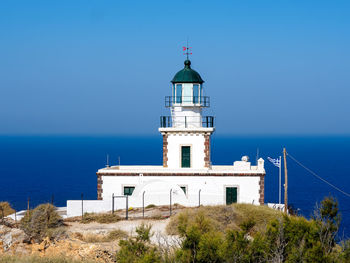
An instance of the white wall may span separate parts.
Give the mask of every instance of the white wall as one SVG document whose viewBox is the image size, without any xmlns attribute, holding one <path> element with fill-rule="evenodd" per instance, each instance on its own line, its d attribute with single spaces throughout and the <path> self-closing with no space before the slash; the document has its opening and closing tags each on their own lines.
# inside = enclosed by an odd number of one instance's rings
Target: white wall
<svg viewBox="0 0 350 263">
<path fill-rule="evenodd" d="M 107 212 L 112 210 L 112 198 L 107 198 L 103 200 L 84 200 L 83 203 L 83 213 L 98 213 Z M 80 200 L 67 200 L 67 217 L 81 216 L 82 214 L 82 201 Z M 121 199 L 115 199 L 114 204 L 115 210 L 120 209 L 125 209 L 125 199 L 123 198 Z"/>
<path fill-rule="evenodd" d="M 167 141 L 168 143 L 168 168 L 181 168 L 181 146 L 191 146 L 191 168 L 199 169 L 204 168 L 205 164 L 204 160 L 205 154 L 204 155 L 205 144 L 204 146 L 205 139 L 203 134 L 189 134 L 169 133 Z M 183 168 L 185 173 L 187 168 Z"/>
<path fill-rule="evenodd" d="M 177 203 L 186 206 L 197 206 L 199 203 L 199 189 L 200 193 L 201 205 L 219 205 L 226 204 L 226 192 L 225 187 L 238 187 L 237 202 L 242 203 L 259 204 L 259 186 L 260 176 L 102 176 L 103 184 L 102 183 L 103 192 L 102 194 L 103 200 L 84 200 L 83 207 L 84 213 L 93 213 L 108 212 L 112 210 L 112 193 L 116 196 L 123 195 L 123 186 L 136 186 L 132 196 L 129 196 L 129 207 L 142 207 L 142 194 L 145 192 L 144 206 L 151 204 L 158 205 L 169 205 L 170 201 L 170 188 L 172 192 L 172 204 Z M 67 217 L 81 216 L 82 210 L 82 204 L 81 200 L 67 200 Z M 126 198 L 116 198 L 114 202 L 114 209 L 125 209 L 126 205 Z M 186 195 L 179 186 L 184 186 L 188 189 Z"/>
<path fill-rule="evenodd" d="M 169 204 L 169 189 L 173 188 L 179 193 L 174 196 L 173 203 L 178 203 L 187 206 L 197 206 L 199 199 L 199 191 L 201 188 L 201 204 L 206 205 L 218 205 L 226 203 L 226 192 L 225 187 L 230 186 L 237 187 L 238 191 L 237 202 L 242 203 L 253 203 L 258 205 L 260 196 L 259 191 L 260 187 L 259 184 L 260 178 L 257 176 L 172 176 L 144 176 L 140 177 L 136 176 L 102 176 L 103 183 L 102 185 L 103 191 L 102 196 L 104 200 L 111 200 L 112 194 L 119 195 L 123 195 L 123 186 L 136 186 L 135 190 L 133 194 L 130 198 L 130 205 L 136 207 L 142 207 L 142 192 L 145 191 L 145 205 L 151 204 L 160 205 L 165 205 Z M 187 195 L 182 196 L 179 192 L 177 186 L 187 186 Z M 162 187 L 158 182 L 163 182 Z M 150 186 L 151 182 L 154 187 Z"/>
<path fill-rule="evenodd" d="M 187 128 L 198 128 L 202 127 L 202 118 L 201 111 L 202 111 L 200 107 L 175 107 L 171 110 L 172 116 L 173 127 L 180 128 L 178 127 Z M 185 121 L 185 116 L 186 118 L 186 124 Z"/>
</svg>

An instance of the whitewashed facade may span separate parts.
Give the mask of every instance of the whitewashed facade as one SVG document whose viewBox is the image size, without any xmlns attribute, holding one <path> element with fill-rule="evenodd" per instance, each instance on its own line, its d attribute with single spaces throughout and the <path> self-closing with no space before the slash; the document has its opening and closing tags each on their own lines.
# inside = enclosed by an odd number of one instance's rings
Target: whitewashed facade
<svg viewBox="0 0 350 263">
<path fill-rule="evenodd" d="M 166 97 L 165 103 L 170 111 L 170 116 L 161 116 L 161 126 L 159 130 L 163 138 L 163 166 L 114 166 L 101 169 L 97 171 L 97 185 L 98 200 L 84 202 L 84 212 L 104 212 L 112 210 L 112 196 L 128 196 L 128 207 L 140 207 L 152 204 L 157 205 L 181 204 L 185 206 L 214 205 L 230 204 L 236 202 L 241 203 L 264 204 L 264 179 L 265 175 L 264 160 L 260 158 L 256 165 L 252 165 L 245 155 L 241 161 L 235 161 L 232 166 L 212 165 L 210 155 L 210 138 L 215 129 L 213 116 L 202 116 L 203 109 L 210 106 L 210 98 L 203 95 L 203 81 L 198 73 L 191 68 L 191 62 L 186 59 L 184 69 L 178 72 L 172 80 L 172 96 Z M 80 215 L 82 207 L 81 201 L 67 201 L 67 216 L 73 216 Z M 114 198 L 114 209 L 126 209 L 125 198 Z"/>
</svg>

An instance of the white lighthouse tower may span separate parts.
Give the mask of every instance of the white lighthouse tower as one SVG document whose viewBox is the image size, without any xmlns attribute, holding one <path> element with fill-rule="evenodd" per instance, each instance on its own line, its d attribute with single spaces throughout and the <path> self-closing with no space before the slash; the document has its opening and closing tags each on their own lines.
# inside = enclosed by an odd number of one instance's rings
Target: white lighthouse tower
<svg viewBox="0 0 350 263">
<path fill-rule="evenodd" d="M 165 97 L 165 106 L 170 108 L 170 116 L 161 116 L 161 126 L 159 130 L 163 136 L 163 167 L 176 168 L 184 168 L 207 169 L 211 166 L 210 157 L 210 137 L 214 130 L 214 116 L 203 116 L 202 113 L 203 108 L 210 107 L 210 97 L 204 96 L 203 87 L 204 82 L 199 73 L 191 68 L 191 61 L 187 59 L 184 63 L 184 68 L 175 74 L 171 82 L 172 84 L 171 90 L 173 95 Z"/>
<path fill-rule="evenodd" d="M 204 95 L 203 80 L 197 71 L 191 69 L 191 61 L 187 58 L 184 63 L 184 68 L 175 74 L 171 82 L 171 94 L 165 98 L 165 106 L 171 110 L 169 116 L 161 116 L 159 130 L 163 137 L 163 165 L 113 165 L 97 170 L 97 200 L 84 201 L 84 206 L 81 200 L 67 200 L 67 216 L 79 216 L 83 210 L 87 212 L 104 212 L 116 209 L 128 209 L 128 205 L 134 207 L 144 207 L 148 205 L 170 205 L 176 203 L 186 206 L 211 205 L 228 205 L 234 203 L 264 204 L 265 171 L 264 166 L 264 161 L 261 157 L 254 166 L 245 155 L 241 160 L 235 161 L 229 165 L 212 165 L 210 154 L 210 139 L 214 129 L 214 117 L 203 115 L 204 109 L 210 106 L 210 98 Z"/>
</svg>

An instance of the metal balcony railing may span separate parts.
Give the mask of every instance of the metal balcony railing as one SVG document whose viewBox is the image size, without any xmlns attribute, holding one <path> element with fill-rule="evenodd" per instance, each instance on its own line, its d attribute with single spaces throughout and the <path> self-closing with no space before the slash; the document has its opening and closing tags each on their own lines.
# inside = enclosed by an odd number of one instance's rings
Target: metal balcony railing
<svg viewBox="0 0 350 263">
<path fill-rule="evenodd" d="M 182 106 L 193 106 L 206 107 L 210 107 L 210 97 L 206 96 L 166 96 L 165 99 L 165 107 Z"/>
<path fill-rule="evenodd" d="M 171 127 L 178 128 L 213 128 L 214 126 L 214 117 L 212 116 L 204 116 L 200 117 L 194 116 L 178 116 L 174 117 L 168 116 L 161 116 L 160 119 L 160 127 L 163 128 L 167 128 Z"/>
</svg>

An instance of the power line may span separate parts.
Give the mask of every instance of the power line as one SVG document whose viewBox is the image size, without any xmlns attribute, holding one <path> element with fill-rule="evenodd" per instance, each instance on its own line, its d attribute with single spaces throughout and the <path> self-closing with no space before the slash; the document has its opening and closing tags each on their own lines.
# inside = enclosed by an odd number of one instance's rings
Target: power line
<svg viewBox="0 0 350 263">
<path fill-rule="evenodd" d="M 350 194 L 346 192 L 334 185 L 329 182 L 318 175 L 310 169 L 297 160 L 291 155 L 288 152 L 287 155 L 288 156 L 299 165 L 305 169 L 317 178 L 327 184 L 343 194 L 348 197 L 350 197 Z"/>
</svg>

